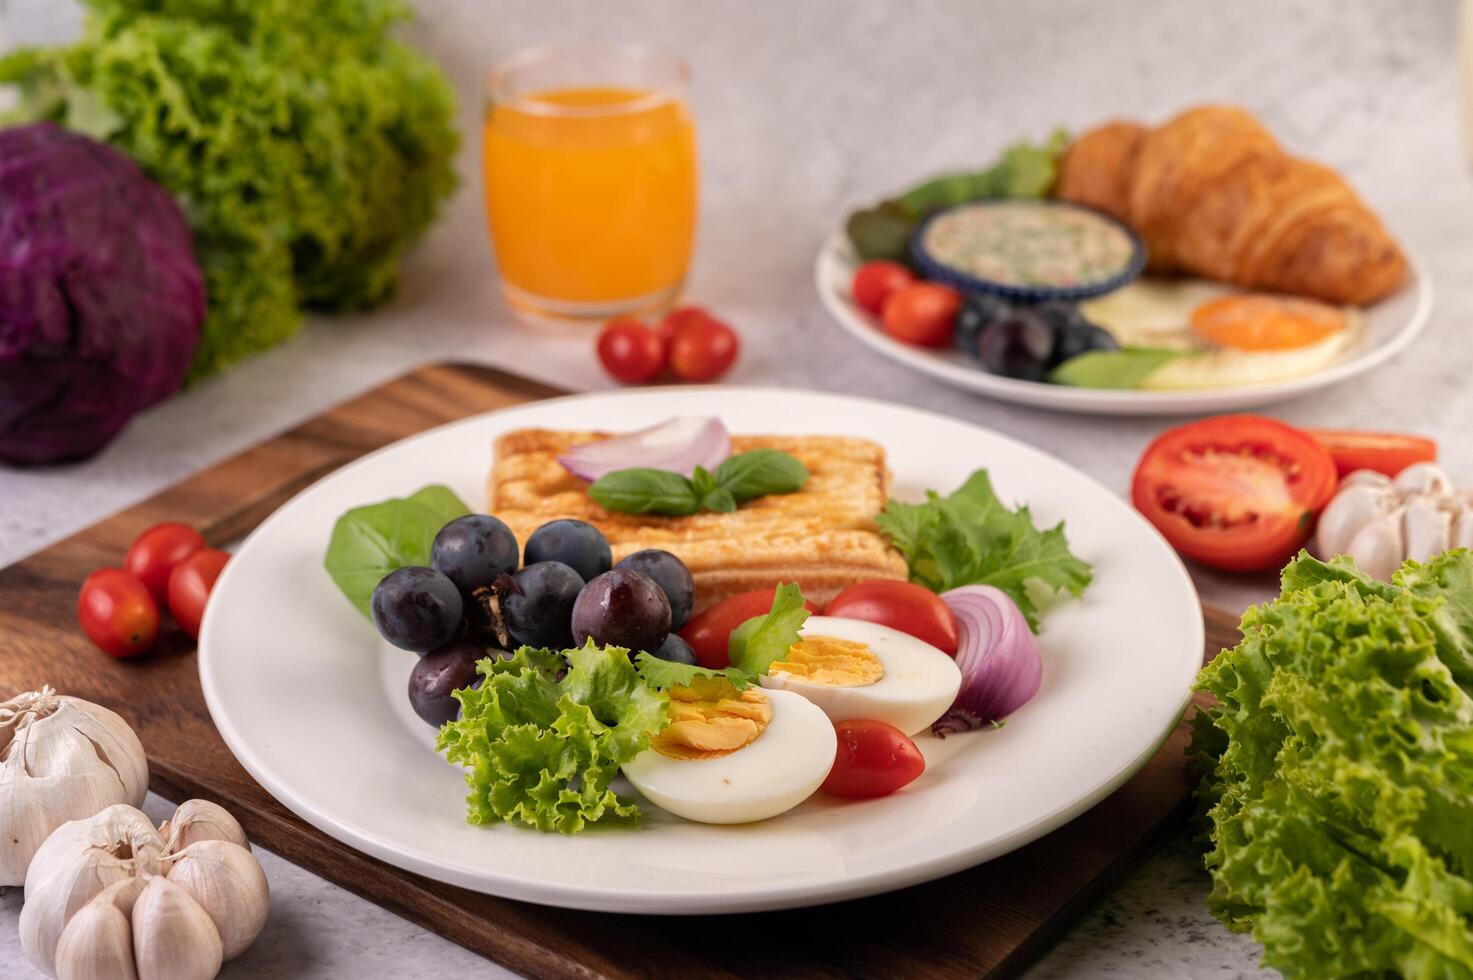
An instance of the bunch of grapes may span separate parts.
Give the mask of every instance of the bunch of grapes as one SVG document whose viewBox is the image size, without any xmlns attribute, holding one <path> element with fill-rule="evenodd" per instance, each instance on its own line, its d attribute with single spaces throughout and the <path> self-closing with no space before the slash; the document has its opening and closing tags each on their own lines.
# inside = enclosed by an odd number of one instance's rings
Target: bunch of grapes
<svg viewBox="0 0 1473 980">
<path fill-rule="evenodd" d="M 676 632 L 693 614 L 694 582 L 684 563 L 672 553 L 654 548 L 636 552 L 614 565 L 610 545 L 599 529 L 583 521 L 564 519 L 543 524 L 528 537 L 523 551 L 508 526 L 492 515 L 466 515 L 443 526 L 432 543 L 430 567 L 403 567 L 388 574 L 374 590 L 371 606 L 375 626 L 387 642 L 422 655 L 410 676 L 408 691 L 413 710 L 435 727 L 456 718 L 460 707 L 452 692 L 477 682 L 476 663 L 486 656 L 507 656 L 522 645 L 561 650 L 587 642 L 622 647 L 687 665 L 697 662 L 692 649 Z"/>
</svg>

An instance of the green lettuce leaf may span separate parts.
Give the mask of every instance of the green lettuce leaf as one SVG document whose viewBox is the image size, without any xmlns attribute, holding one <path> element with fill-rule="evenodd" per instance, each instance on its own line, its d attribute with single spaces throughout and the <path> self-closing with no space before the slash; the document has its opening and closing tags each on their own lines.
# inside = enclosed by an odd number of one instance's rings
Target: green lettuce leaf
<svg viewBox="0 0 1473 980">
<path fill-rule="evenodd" d="M 648 686 L 657 690 L 665 690 L 674 686 L 689 686 L 698 678 L 723 678 L 730 682 L 738 691 L 751 686 L 753 682 L 752 676 L 733 666 L 718 671 L 693 665 L 676 663 L 658 658 L 647 652 L 642 652 L 634 659 L 641 678 Z"/>
<path fill-rule="evenodd" d="M 728 642 L 730 660 L 734 666 L 752 676 L 764 675 L 772 663 L 786 655 L 790 647 L 800 639 L 800 631 L 810 614 L 805 607 L 805 598 L 796 582 L 777 586 L 769 613 L 746 620 L 731 633 Z"/>
<path fill-rule="evenodd" d="M 1025 616 L 1034 632 L 1038 631 L 1038 587 L 1079 596 L 1092 579 L 1091 567 L 1069 551 L 1062 523 L 1044 531 L 1035 527 L 1027 506 L 1010 511 L 995 494 L 986 470 L 977 470 L 958 490 L 945 498 L 931 490 L 925 503 L 909 504 L 891 500 L 876 523 L 907 560 L 912 580 L 938 593 L 967 584 L 988 584 L 1008 594 Z"/>
<path fill-rule="evenodd" d="M 467 768 L 467 821 L 473 824 L 500 822 L 523 824 L 545 832 L 577 833 L 592 824 L 627 824 L 640 818 L 636 803 L 615 793 L 610 785 L 622 765 L 647 747 L 649 734 L 662 730 L 668 718 L 668 699 L 642 682 L 625 649 L 590 644 L 561 654 L 525 647 L 506 660 L 485 659 L 477 665 L 482 684 L 455 692 L 462 706 L 460 717 L 442 727 L 436 744 L 449 761 Z"/>
<path fill-rule="evenodd" d="M 1473 977 L 1473 703 L 1464 674 L 1473 640 L 1473 552 L 1450 552 L 1422 566 L 1409 561 L 1391 584 L 1371 581 L 1346 560 L 1320 562 L 1303 554 L 1284 569 L 1281 597 L 1244 615 L 1242 642 L 1205 667 L 1197 685 L 1217 700 L 1195 718 L 1192 749 L 1203 775 L 1198 795 L 1211 849 L 1206 860 L 1214 882 L 1209 906 L 1230 928 L 1250 932 L 1264 947 L 1264 962 L 1290 978 L 1339 976 Z"/>
</svg>

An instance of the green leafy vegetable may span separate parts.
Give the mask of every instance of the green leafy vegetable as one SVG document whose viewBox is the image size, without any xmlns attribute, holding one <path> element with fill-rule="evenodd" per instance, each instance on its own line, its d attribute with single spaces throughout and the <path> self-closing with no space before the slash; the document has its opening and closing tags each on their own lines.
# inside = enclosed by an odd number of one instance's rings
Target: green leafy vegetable
<svg viewBox="0 0 1473 980">
<path fill-rule="evenodd" d="M 772 605 L 768 614 L 748 619 L 733 630 L 728 641 L 729 658 L 734 666 L 752 676 L 764 675 L 772 663 L 782 658 L 800 638 L 800 631 L 810 614 L 805 607 L 805 600 L 800 588 L 795 582 L 776 587 Z"/>
<path fill-rule="evenodd" d="M 1050 373 L 1047 380 L 1053 383 L 1082 387 L 1113 389 L 1129 389 L 1138 387 L 1148 376 L 1164 364 L 1181 355 L 1178 351 L 1149 348 L 1124 348 L 1119 350 L 1087 352 L 1064 361 Z"/>
<path fill-rule="evenodd" d="M 1090 566 L 1069 552 L 1062 524 L 1046 530 L 1036 529 L 1027 506 L 1011 511 L 996 497 L 986 470 L 978 470 L 956 491 L 946 498 L 931 490 L 924 504 L 907 504 L 891 499 L 875 522 L 907 559 L 912 580 L 938 593 L 967 584 L 989 584 L 1010 595 L 1035 632 L 1038 628 L 1038 602 L 1029 587 L 1037 584 L 1078 597 L 1093 578 Z"/>
<path fill-rule="evenodd" d="M 1250 932 L 1264 947 L 1264 962 L 1292 979 L 1340 976 L 1473 977 L 1473 696 L 1473 551 L 1446 552 L 1426 565 L 1408 562 L 1391 583 L 1375 582 L 1358 572 L 1347 558 L 1323 563 L 1302 554 L 1284 569 L 1280 598 L 1244 614 L 1242 642 L 1205 667 L 1197 685 L 1218 701 L 1195 717 L 1192 748 L 1204 776 L 1198 794 L 1210 839 L 1211 908 L 1230 928 Z"/>
<path fill-rule="evenodd" d="M 589 486 L 588 493 L 593 500 L 609 510 L 635 514 L 653 513 L 669 516 L 686 516 L 704 510 L 725 513 L 734 511 L 738 503 L 765 495 L 793 493 L 802 488 L 809 476 L 807 468 L 792 455 L 776 450 L 760 449 L 730 456 L 712 473 L 699 466 L 695 467 L 691 479 L 670 471 L 646 468 L 631 468 L 608 473 Z"/>
<path fill-rule="evenodd" d="M 175 196 L 189 218 L 209 300 L 203 336 L 194 356 L 193 377 L 206 375 L 293 335 L 302 323 L 299 307 L 339 310 L 376 306 L 394 290 L 401 256 L 423 233 L 456 183 L 451 164 L 457 144 L 453 92 L 436 66 L 391 35 L 391 27 L 408 17 L 408 7 L 396 0 L 90 0 L 84 37 L 72 47 L 18 52 L 0 61 L 0 82 L 16 83 L 20 98 L 11 121 L 49 120 L 114 145 Z"/>
<path fill-rule="evenodd" d="M 323 563 L 332 580 L 349 600 L 367 617 L 371 616 L 370 603 L 373 591 L 384 576 L 401 567 L 429 565 L 431 543 L 445 523 L 470 512 L 468 506 L 446 487 L 431 484 L 407 498 L 394 498 L 348 510 L 335 523 Z"/>
<path fill-rule="evenodd" d="M 978 171 L 951 174 L 931 179 L 875 206 L 854 212 L 846 222 L 846 232 L 860 260 L 885 259 L 909 263 L 909 239 L 916 226 L 929 214 L 942 208 L 989 198 L 1040 198 L 1047 195 L 1057 178 L 1059 160 L 1068 144 L 1068 134 L 1059 128 L 1041 145 L 1022 140 L 1006 148 L 997 163 Z"/>
<path fill-rule="evenodd" d="M 462 706 L 460 718 L 442 727 L 436 744 L 450 762 L 467 767 L 467 822 L 524 824 L 545 832 L 576 833 L 593 824 L 631 823 L 640 817 L 636 803 L 615 793 L 610 786 L 620 766 L 648 747 L 649 734 L 661 732 L 668 719 L 668 699 L 643 682 L 623 648 L 595 646 L 591 643 L 562 655 L 524 647 L 508 660 L 487 659 L 477 664 L 482 686 L 455 692 Z M 555 668 L 565 658 L 570 668 L 558 681 Z"/>
<path fill-rule="evenodd" d="M 649 653 L 639 653 L 635 660 L 640 677 L 649 686 L 658 690 L 665 690 L 674 686 L 689 686 L 698 678 L 726 678 L 738 691 L 753 685 L 752 677 L 738 668 L 729 667 L 719 671 L 660 659 Z"/>
</svg>

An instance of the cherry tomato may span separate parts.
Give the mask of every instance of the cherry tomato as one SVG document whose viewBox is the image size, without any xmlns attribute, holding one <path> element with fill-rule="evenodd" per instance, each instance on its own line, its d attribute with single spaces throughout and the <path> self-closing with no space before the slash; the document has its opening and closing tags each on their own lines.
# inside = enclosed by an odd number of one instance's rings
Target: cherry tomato
<svg viewBox="0 0 1473 980">
<path fill-rule="evenodd" d="M 896 262 L 885 260 L 873 260 L 864 263 L 857 269 L 852 282 L 852 294 L 856 303 L 871 313 L 878 315 L 882 313 L 886 301 L 891 294 L 915 282 L 915 277 L 906 267 Z"/>
<path fill-rule="evenodd" d="M 229 553 L 217 549 L 203 548 L 182 561 L 170 574 L 168 586 L 168 603 L 170 611 L 182 629 L 190 636 L 197 639 L 208 598 L 219 575 L 229 558 Z"/>
<path fill-rule="evenodd" d="M 658 334 L 668 353 L 676 333 L 684 326 L 713 318 L 705 308 L 697 306 L 684 306 L 672 310 L 661 319 L 657 329 Z"/>
<path fill-rule="evenodd" d="M 121 568 L 109 567 L 94 572 L 85 580 L 79 594 L 77 614 L 84 633 L 102 651 L 114 657 L 131 657 L 152 648 L 160 628 L 159 609 L 145 584 L 135 575 Z"/>
<path fill-rule="evenodd" d="M 1255 571 L 1279 568 L 1308 538 L 1315 516 L 1333 494 L 1337 484 L 1334 460 L 1310 435 L 1276 420 L 1248 415 L 1214 417 L 1166 431 L 1146 449 L 1131 482 L 1133 504 L 1181 554 L 1208 565 L 1234 571 Z"/>
<path fill-rule="evenodd" d="M 736 594 L 694 616 L 678 633 L 694 650 L 699 666 L 719 670 L 730 666 L 728 643 L 731 632 L 742 623 L 753 617 L 767 614 L 771 609 L 776 589 L 770 588 Z M 819 609 L 810 601 L 805 600 L 805 606 L 810 612 L 817 613 Z"/>
<path fill-rule="evenodd" d="M 609 321 L 600 332 L 596 345 L 598 356 L 606 372 L 621 383 L 640 384 L 652 381 L 659 377 L 665 366 L 666 360 L 665 350 L 658 334 L 643 322 L 631 317 L 620 317 Z"/>
<path fill-rule="evenodd" d="M 1438 445 L 1430 439 L 1399 434 L 1356 431 L 1308 429 L 1307 433 L 1330 453 L 1340 477 L 1359 469 L 1369 469 L 1394 477 L 1404 468 L 1414 463 L 1436 461 Z"/>
<path fill-rule="evenodd" d="M 148 589 L 157 604 L 166 604 L 169 574 L 175 565 L 205 545 L 203 537 L 193 528 L 177 523 L 163 523 L 151 527 L 138 536 L 127 551 L 124 561 L 124 568 L 139 578 Z"/>
<path fill-rule="evenodd" d="M 715 380 L 725 374 L 737 359 L 741 343 L 734 330 L 723 322 L 708 316 L 689 319 L 677 328 L 670 343 L 669 354 L 671 367 L 676 376 L 686 381 L 703 382 Z"/>
<path fill-rule="evenodd" d="M 925 759 L 912 740 L 897 728 L 878 720 L 849 720 L 836 723 L 837 749 L 834 763 L 822 786 L 824 790 L 835 795 L 853 798 L 870 798 L 887 795 L 912 782 L 925 771 Z"/>
<path fill-rule="evenodd" d="M 929 282 L 915 282 L 896 291 L 887 298 L 883 308 L 883 321 L 886 332 L 896 339 L 914 345 L 939 347 L 950 343 L 955 320 L 963 299 L 959 292 L 943 285 Z"/>
<path fill-rule="evenodd" d="M 955 655 L 958 645 L 957 625 L 953 612 L 937 594 L 917 584 L 896 580 L 877 580 L 859 583 L 843 590 L 828 603 L 824 610 L 826 616 L 863 620 L 901 631 L 932 645 L 949 655 Z"/>
</svg>

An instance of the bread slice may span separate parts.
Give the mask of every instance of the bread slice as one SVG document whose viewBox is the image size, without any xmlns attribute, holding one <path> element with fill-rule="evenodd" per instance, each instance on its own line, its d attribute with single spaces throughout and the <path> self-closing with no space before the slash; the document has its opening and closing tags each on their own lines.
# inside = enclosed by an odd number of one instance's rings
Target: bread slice
<svg viewBox="0 0 1473 980">
<path fill-rule="evenodd" d="M 608 437 L 608 433 L 526 429 L 508 432 L 496 440 L 488 493 L 490 511 L 506 523 L 522 543 L 540 525 L 558 518 L 576 518 L 597 526 L 610 541 L 615 561 L 644 548 L 661 548 L 678 555 L 695 578 L 697 611 L 737 593 L 796 580 L 810 599 L 822 605 L 848 585 L 871 579 L 905 579 L 906 563 L 873 523 L 888 498 L 889 478 L 882 447 L 865 439 L 819 436 L 733 436 L 733 453 L 768 447 L 790 453 L 806 465 L 811 475 L 802 491 L 753 499 L 730 514 L 704 513 L 683 517 L 621 514 L 603 509 L 586 494 L 587 483 L 564 470 L 555 457 L 573 446 Z"/>
</svg>

